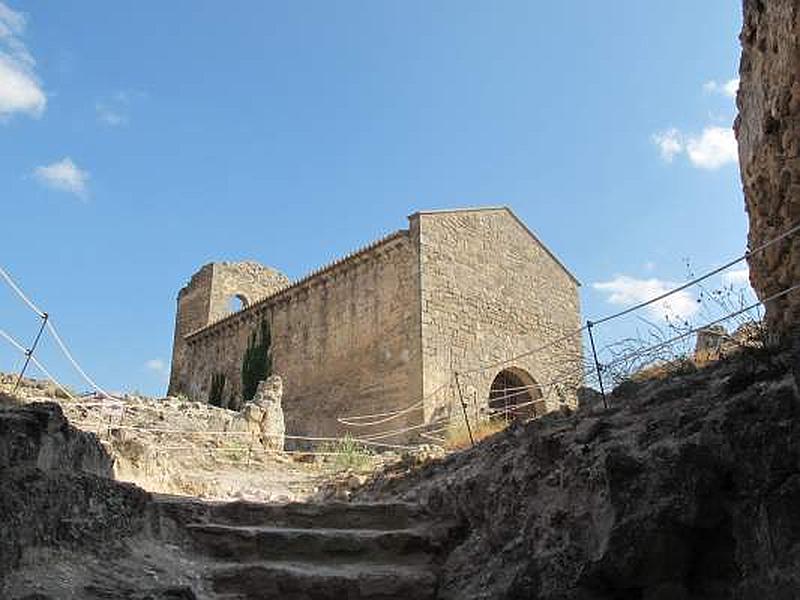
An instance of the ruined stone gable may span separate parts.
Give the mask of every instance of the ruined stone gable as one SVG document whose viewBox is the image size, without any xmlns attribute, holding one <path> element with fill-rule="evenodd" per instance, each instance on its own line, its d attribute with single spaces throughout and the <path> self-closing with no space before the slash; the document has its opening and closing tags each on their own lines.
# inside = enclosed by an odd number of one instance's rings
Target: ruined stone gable
<svg viewBox="0 0 800 600">
<path fill-rule="evenodd" d="M 194 274 L 188 284 L 180 290 L 178 297 L 169 390 L 171 394 L 187 393 L 188 389 L 186 385 L 191 376 L 189 372 L 191 362 L 187 354 L 188 350 L 185 339 L 188 335 L 224 318 L 230 311 L 229 305 L 232 299 L 236 298 L 244 308 L 288 285 L 289 281 L 287 277 L 279 272 L 252 261 L 224 262 L 207 264 Z"/>
</svg>

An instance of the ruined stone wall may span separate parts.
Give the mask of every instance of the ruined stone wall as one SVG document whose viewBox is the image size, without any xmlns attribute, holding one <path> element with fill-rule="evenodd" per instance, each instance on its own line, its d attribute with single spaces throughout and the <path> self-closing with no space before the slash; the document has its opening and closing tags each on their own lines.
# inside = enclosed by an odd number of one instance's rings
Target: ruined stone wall
<svg viewBox="0 0 800 600">
<path fill-rule="evenodd" d="M 749 244 L 752 249 L 800 222 L 800 3 L 796 0 L 745 0 L 743 29 L 740 38 L 743 49 L 740 66 L 740 85 L 737 102 L 740 113 L 735 126 L 738 140 L 741 174 L 750 224 Z M 762 300 L 800 282 L 800 235 L 796 235 L 750 258 L 751 283 Z M 785 332 L 800 319 L 800 293 L 794 292 L 766 306 L 767 323 L 778 332 Z"/>
<path fill-rule="evenodd" d="M 424 369 L 425 420 L 450 412 L 451 418 L 462 419 L 460 405 L 453 414 L 454 391 L 451 385 L 449 394 L 435 391 L 453 382 L 453 371 L 464 372 L 460 376 L 470 413 L 484 414 L 492 380 L 505 368 L 523 369 L 541 386 L 548 411 L 564 401 L 574 404 L 576 384 L 580 381 L 581 336 L 576 336 L 545 351 L 476 373 L 467 373 L 474 367 L 508 359 L 581 327 L 578 283 L 510 211 L 500 208 L 418 214 L 412 220 L 412 229 L 419 237 L 421 268 L 422 348 Z M 570 385 L 559 386 L 546 384 L 572 376 Z"/>
<path fill-rule="evenodd" d="M 203 327 L 209 323 L 209 316 L 210 298 L 213 274 L 213 264 L 207 264 L 194 274 L 188 284 L 178 293 L 168 394 L 175 395 L 188 393 L 188 348 L 184 339 L 186 335 Z"/>
<path fill-rule="evenodd" d="M 184 337 L 230 314 L 230 300 L 238 296 L 244 305 L 248 305 L 288 285 L 289 279 L 275 270 L 251 261 L 211 263 L 203 266 L 179 292 L 177 303 L 176 320 L 169 388 L 168 394 L 188 393 L 189 387 L 189 380 L 187 348 Z"/>
<path fill-rule="evenodd" d="M 232 298 L 238 297 L 244 308 L 253 304 L 257 301 L 287 286 L 290 282 L 286 276 L 276 270 L 252 261 L 230 262 L 214 263 L 214 274 L 210 298 L 209 321 L 212 323 L 229 315 L 231 311 L 229 303 Z"/>
<path fill-rule="evenodd" d="M 401 232 L 274 295 L 246 310 L 228 317 L 188 339 L 188 393 L 193 399 L 208 400 L 212 375 L 222 372 L 227 380 L 223 395 L 235 405 L 241 401 L 241 364 L 250 335 L 264 318 L 271 324 L 273 371 L 284 379 L 283 406 L 288 434 L 332 436 L 344 434 L 348 430 L 336 421 L 337 416 L 383 412 L 404 406 L 420 394 L 421 385 L 418 268 L 417 249 L 406 232 Z M 390 425 L 402 428 L 408 421 L 399 418 Z"/>
<path fill-rule="evenodd" d="M 216 320 L 224 299 L 243 290 L 241 273 L 229 279 L 221 276 L 215 264 L 203 268 L 180 294 L 173 372 L 174 387 L 196 400 L 210 401 L 212 380 L 223 381 L 222 405 L 238 409 L 247 398 L 242 398 L 242 361 L 251 336 L 266 321 L 271 331 L 272 372 L 283 378 L 286 428 L 289 435 L 338 436 L 350 431 L 361 435 L 419 424 L 443 416 L 463 420 L 452 375 L 461 373 L 462 389 L 476 419 L 485 417 L 490 386 L 500 371 L 508 369 L 544 396 L 536 408 L 539 412 L 575 401 L 575 388 L 582 382 L 580 334 L 542 351 L 484 369 L 487 364 L 507 360 L 580 328 L 578 284 L 557 260 L 507 208 L 421 213 L 410 217 L 410 227 L 278 291 L 242 311 Z M 336 417 L 390 412 L 417 403 L 423 405 L 383 424 L 359 429 L 339 424 Z M 402 443 L 410 436 L 396 436 L 385 441 Z M 253 271 L 252 286 L 259 286 L 258 273 Z"/>
</svg>

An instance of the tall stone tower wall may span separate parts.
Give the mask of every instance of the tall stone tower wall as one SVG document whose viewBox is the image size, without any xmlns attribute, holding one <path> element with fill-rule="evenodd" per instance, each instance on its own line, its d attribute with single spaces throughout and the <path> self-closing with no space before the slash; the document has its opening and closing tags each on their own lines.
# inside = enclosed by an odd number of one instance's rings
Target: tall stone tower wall
<svg viewBox="0 0 800 600">
<path fill-rule="evenodd" d="M 740 66 L 740 86 L 737 99 L 739 114 L 735 126 L 739 147 L 740 166 L 749 221 L 749 247 L 755 248 L 800 222 L 800 2 L 796 0 L 744 0 L 744 20 L 741 34 L 742 54 Z M 762 300 L 800 282 L 800 233 L 750 258 L 750 282 Z M 776 333 L 785 333 L 800 321 L 800 293 L 794 292 L 766 305 L 767 322 Z"/>
<path fill-rule="evenodd" d="M 192 276 L 191 281 L 178 293 L 175 330 L 169 388 L 168 394 L 188 393 L 189 387 L 188 357 L 185 336 L 223 318 L 231 312 L 231 302 L 235 297 L 245 307 L 266 296 L 288 285 L 289 281 L 287 277 L 275 270 L 251 261 L 231 262 L 209 263 Z"/>
</svg>

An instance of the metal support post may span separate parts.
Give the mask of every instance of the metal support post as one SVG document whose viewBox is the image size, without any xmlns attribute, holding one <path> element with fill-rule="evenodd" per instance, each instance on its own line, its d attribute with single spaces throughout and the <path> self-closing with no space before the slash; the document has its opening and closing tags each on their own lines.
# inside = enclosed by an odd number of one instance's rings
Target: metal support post
<svg viewBox="0 0 800 600">
<path fill-rule="evenodd" d="M 466 407 L 466 403 L 463 396 L 462 389 L 460 384 L 458 371 L 454 373 L 457 387 L 462 410 L 466 425 L 471 444 L 474 448 L 475 444 L 468 416 Z"/>
<path fill-rule="evenodd" d="M 38 344 L 48 320 L 49 316 L 48 313 L 43 313 L 41 325 L 30 349 L 26 350 L 26 359 L 17 380 L 12 393 L 16 392 L 21 382 L 35 350 Z"/>
<path fill-rule="evenodd" d="M 587 325 L 593 356 L 598 378 L 599 384 L 604 406 L 607 410 L 608 406 L 607 399 L 604 389 L 601 366 L 598 359 L 593 333 L 594 322 L 587 320 Z"/>
</svg>

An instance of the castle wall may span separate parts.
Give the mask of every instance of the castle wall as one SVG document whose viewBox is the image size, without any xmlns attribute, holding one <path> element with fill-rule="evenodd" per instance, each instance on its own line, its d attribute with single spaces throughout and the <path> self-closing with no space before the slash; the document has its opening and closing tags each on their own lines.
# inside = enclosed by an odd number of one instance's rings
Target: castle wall
<svg viewBox="0 0 800 600">
<path fill-rule="evenodd" d="M 412 229 L 419 236 L 421 284 L 423 382 L 426 422 L 449 412 L 454 423 L 462 420 L 460 405 L 455 404 L 454 371 L 458 371 L 470 415 L 480 416 L 486 410 L 491 382 L 502 369 L 511 367 L 522 369 L 531 375 L 541 387 L 548 411 L 565 402 L 575 404 L 574 392 L 580 381 L 581 339 L 580 334 L 540 352 L 479 372 L 468 372 L 474 367 L 504 360 L 548 343 L 581 326 L 578 283 L 508 210 L 502 208 L 428 213 L 420 213 L 412 217 Z M 549 383 L 569 379 L 568 386 Z"/>
<path fill-rule="evenodd" d="M 284 379 L 284 406 L 287 434 L 328 436 L 344 434 L 348 429 L 335 420 L 339 416 L 384 412 L 404 406 L 420 395 L 421 382 L 418 268 L 417 249 L 405 231 L 365 250 L 243 311 L 230 316 L 188 338 L 188 395 L 194 399 L 208 400 L 212 375 L 223 372 L 227 380 L 223 396 L 236 406 L 241 400 L 241 363 L 250 335 L 265 318 L 271 324 L 273 372 Z M 408 421 L 397 418 L 390 426 L 403 427 Z"/>
</svg>

